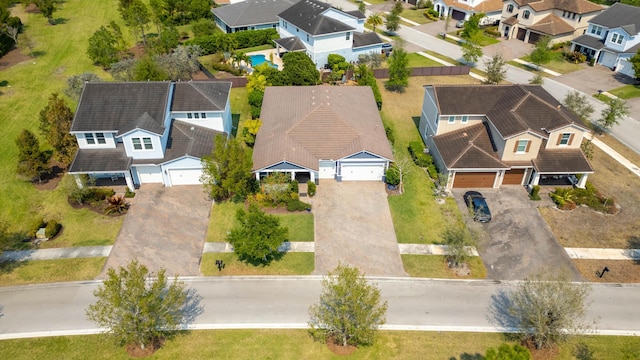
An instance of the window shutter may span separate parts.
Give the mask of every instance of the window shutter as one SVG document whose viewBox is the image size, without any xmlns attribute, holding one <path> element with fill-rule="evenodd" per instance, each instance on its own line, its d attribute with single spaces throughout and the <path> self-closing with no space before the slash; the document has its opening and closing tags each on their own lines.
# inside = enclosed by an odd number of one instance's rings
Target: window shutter
<svg viewBox="0 0 640 360">
<path fill-rule="evenodd" d="M 516 139 L 513 152 L 515 152 L 513 153 L 517 152 L 518 147 L 519 143 L 518 139 L 517 141 Z"/>
<path fill-rule="evenodd" d="M 563 135 L 564 134 L 560 133 L 557 140 L 556 145 L 560 145 L 562 140 Z"/>
<path fill-rule="evenodd" d="M 529 152 L 531 143 L 531 141 L 527 141 L 527 143 L 526 147 L 525 152 Z"/>
<path fill-rule="evenodd" d="M 568 143 L 568 145 L 571 145 L 572 144 L 572 140 L 573 140 L 575 134 L 572 133 L 569 138 Z"/>
</svg>

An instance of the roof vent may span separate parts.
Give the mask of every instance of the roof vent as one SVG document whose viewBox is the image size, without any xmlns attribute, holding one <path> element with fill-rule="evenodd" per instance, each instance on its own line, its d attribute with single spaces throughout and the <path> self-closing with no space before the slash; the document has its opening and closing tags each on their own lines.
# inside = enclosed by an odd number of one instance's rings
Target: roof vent
<svg viewBox="0 0 640 360">
<path fill-rule="evenodd" d="M 463 135 L 463 137 L 468 137 L 468 136 L 467 132 L 464 132 Z"/>
<path fill-rule="evenodd" d="M 196 128 L 192 126 L 190 129 L 192 131 L 196 130 L 194 129 Z"/>
<path fill-rule="evenodd" d="M 561 106 L 559 103 L 557 106 L 558 111 L 560 109 L 561 107 Z"/>
</svg>

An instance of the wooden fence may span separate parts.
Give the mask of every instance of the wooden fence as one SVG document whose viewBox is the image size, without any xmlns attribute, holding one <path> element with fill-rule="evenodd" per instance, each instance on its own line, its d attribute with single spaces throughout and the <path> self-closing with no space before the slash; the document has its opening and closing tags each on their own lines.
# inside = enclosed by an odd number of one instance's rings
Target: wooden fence
<svg viewBox="0 0 640 360">
<path fill-rule="evenodd" d="M 423 67 L 411 68 L 410 76 L 439 76 L 462 75 L 468 75 L 470 70 L 470 66 L 439 66 L 437 67 Z M 374 69 L 373 72 L 375 78 L 389 78 L 389 69 Z"/>
</svg>

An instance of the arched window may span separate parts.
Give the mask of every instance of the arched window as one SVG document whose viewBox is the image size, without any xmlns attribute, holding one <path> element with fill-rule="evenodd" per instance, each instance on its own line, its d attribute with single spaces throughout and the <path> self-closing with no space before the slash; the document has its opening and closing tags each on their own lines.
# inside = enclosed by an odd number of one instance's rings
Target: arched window
<svg viewBox="0 0 640 360">
<path fill-rule="evenodd" d="M 528 19 L 530 16 L 530 12 L 529 10 L 525 10 L 523 14 L 523 18 L 526 19 Z"/>
</svg>

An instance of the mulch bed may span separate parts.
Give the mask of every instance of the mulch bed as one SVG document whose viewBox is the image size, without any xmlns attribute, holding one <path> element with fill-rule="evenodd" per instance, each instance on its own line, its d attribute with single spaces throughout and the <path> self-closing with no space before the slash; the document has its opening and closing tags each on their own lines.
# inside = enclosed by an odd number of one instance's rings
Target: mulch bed
<svg viewBox="0 0 640 360">
<path fill-rule="evenodd" d="M 127 353 L 130 357 L 137 358 L 142 358 L 147 357 L 153 354 L 162 347 L 165 341 L 162 337 L 154 341 L 145 348 L 143 349 L 137 344 L 130 344 L 126 345 L 125 349 Z"/>
<path fill-rule="evenodd" d="M 0 58 L 0 71 L 7 69 L 15 65 L 31 59 L 31 57 L 22 53 L 20 49 L 14 48 L 6 54 Z"/>
<path fill-rule="evenodd" d="M 536 349 L 534 344 L 530 341 L 525 341 L 522 345 L 530 350 L 533 360 L 541 360 L 556 359 L 559 355 L 559 351 L 558 347 L 554 345 L 548 348 Z"/>
<path fill-rule="evenodd" d="M 76 209 L 87 209 L 92 211 L 100 215 L 114 217 L 123 216 L 127 214 L 127 210 L 123 213 L 119 213 L 105 214 L 104 211 L 108 204 L 106 200 L 97 205 L 91 204 L 92 203 L 79 204 L 75 201 L 70 198 L 67 198 L 69 205 Z"/>
<path fill-rule="evenodd" d="M 65 167 L 63 163 L 53 160 L 47 165 L 52 169 L 51 173 L 43 177 L 41 182 L 35 182 L 34 187 L 38 190 L 44 191 L 47 190 L 54 190 L 58 185 L 62 179 L 65 173 Z"/>
<path fill-rule="evenodd" d="M 329 350 L 331 350 L 334 354 L 342 356 L 347 356 L 352 354 L 356 351 L 357 347 L 355 346 L 350 345 L 344 346 L 337 344 L 335 342 L 333 338 L 329 338 L 326 344 Z"/>
</svg>

